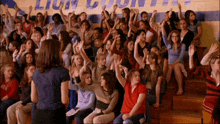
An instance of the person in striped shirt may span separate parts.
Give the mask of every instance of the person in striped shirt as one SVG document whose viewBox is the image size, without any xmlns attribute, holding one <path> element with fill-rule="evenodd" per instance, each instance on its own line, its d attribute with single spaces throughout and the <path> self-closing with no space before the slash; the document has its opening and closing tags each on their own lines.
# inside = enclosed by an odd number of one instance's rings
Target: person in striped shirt
<svg viewBox="0 0 220 124">
<path fill-rule="evenodd" d="M 189 48 L 189 67 L 192 71 L 194 75 L 198 75 L 205 78 L 206 80 L 207 87 L 206 94 L 203 105 L 203 109 L 207 112 L 211 114 L 213 113 L 214 105 L 215 107 L 216 102 L 220 96 L 220 69 L 219 71 L 220 60 L 219 55 L 215 57 L 214 58 L 213 54 L 218 51 L 218 47 L 219 43 L 214 43 L 216 44 L 212 44 L 208 52 L 203 58 L 201 61 L 201 65 L 209 65 L 211 68 L 211 72 L 200 70 L 194 66 L 193 57 L 193 55 L 195 51 L 195 46 L 191 45 Z M 215 123 L 215 121 L 211 116 L 211 122 L 209 123 Z"/>
</svg>

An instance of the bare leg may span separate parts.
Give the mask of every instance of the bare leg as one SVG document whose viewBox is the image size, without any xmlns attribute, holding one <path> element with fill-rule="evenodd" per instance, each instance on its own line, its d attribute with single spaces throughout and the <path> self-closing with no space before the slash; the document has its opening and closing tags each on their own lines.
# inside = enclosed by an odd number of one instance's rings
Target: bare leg
<svg viewBox="0 0 220 124">
<path fill-rule="evenodd" d="M 178 90 L 177 95 L 182 95 L 183 93 L 183 77 L 181 71 L 181 64 L 179 63 L 177 64 L 175 64 L 174 67 L 175 76 L 178 84 Z"/>
<path fill-rule="evenodd" d="M 187 77 L 187 71 L 185 69 L 183 64 L 179 64 L 181 70 L 184 76 Z"/>
</svg>

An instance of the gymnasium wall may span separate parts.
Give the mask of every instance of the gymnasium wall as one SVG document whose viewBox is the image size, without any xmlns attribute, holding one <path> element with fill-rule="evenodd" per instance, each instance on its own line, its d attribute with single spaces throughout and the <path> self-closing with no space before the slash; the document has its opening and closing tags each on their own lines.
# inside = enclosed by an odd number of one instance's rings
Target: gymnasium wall
<svg viewBox="0 0 220 124">
<path fill-rule="evenodd" d="M 194 11 L 197 15 L 197 19 L 201 21 L 203 26 L 203 32 L 201 42 L 202 42 L 201 46 L 210 47 L 211 43 L 215 43 L 215 40 L 219 31 L 220 12 L 219 5 L 219 0 L 13 0 L 0 0 L 0 13 L 3 14 L 5 13 L 2 4 L 9 4 L 9 11 L 14 15 L 14 7 L 16 3 L 20 9 L 19 12 L 21 14 L 28 12 L 28 6 L 32 6 L 34 10 L 32 13 L 32 16 L 36 15 L 37 12 L 43 12 L 48 11 L 49 17 L 48 22 L 52 21 L 51 16 L 55 13 L 59 13 L 59 7 L 60 3 L 64 3 L 63 11 L 66 15 L 70 12 L 75 11 L 76 15 L 77 14 L 84 11 L 88 14 L 88 20 L 94 23 L 94 26 L 101 22 L 101 16 L 102 6 L 106 5 L 106 10 L 111 12 L 114 4 L 118 4 L 118 8 L 116 12 L 117 16 L 121 18 L 121 9 L 125 7 L 129 7 L 131 9 L 139 9 L 139 12 L 145 11 L 149 13 L 150 17 L 153 10 L 157 10 L 158 13 L 155 18 L 158 23 L 162 21 L 164 17 L 165 12 L 173 8 L 173 11 L 178 12 L 178 8 L 177 3 L 181 3 L 182 7 L 182 13 L 189 9 Z M 140 13 L 139 18 L 140 20 Z"/>
</svg>

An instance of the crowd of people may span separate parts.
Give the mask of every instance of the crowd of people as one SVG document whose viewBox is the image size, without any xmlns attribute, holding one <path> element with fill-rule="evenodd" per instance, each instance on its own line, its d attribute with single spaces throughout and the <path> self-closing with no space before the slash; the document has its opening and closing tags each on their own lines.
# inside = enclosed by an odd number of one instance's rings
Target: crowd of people
<svg viewBox="0 0 220 124">
<path fill-rule="evenodd" d="M 43 14 L 38 12 L 34 20 L 31 19 L 32 8 L 30 5 L 28 14 L 22 15 L 21 21 L 17 15 L 19 8 L 16 4 L 15 8 L 15 12 L 13 17 L 9 11 L 7 3 L 4 7 L 6 13 L 1 15 L 0 36 L 0 67 L 1 71 L 0 78 L 0 99 L 0 123 L 7 117 L 7 124 L 25 124 L 26 120 L 26 114 L 31 112 L 31 124 L 71 124 L 73 119 L 78 124 L 100 124 L 112 122 L 115 124 L 136 124 L 146 122 L 151 124 L 150 105 L 160 107 L 162 97 L 166 92 L 166 85 L 170 82 L 173 71 L 175 76 L 178 87 L 176 95 L 182 95 L 184 92 L 183 87 L 184 77 L 187 77 L 187 72 L 185 68 L 190 68 L 194 75 L 203 75 L 207 80 L 208 89 L 204 104 L 204 110 L 212 114 L 212 123 L 219 122 L 219 99 L 220 95 L 219 66 L 219 56 L 213 58 L 213 54 L 218 50 L 218 43 L 212 45 L 209 51 L 204 57 L 201 62 L 202 65 L 210 65 L 211 69 L 211 73 L 196 69 L 195 62 L 199 60 L 195 49 L 199 47 L 202 33 L 202 25 L 192 10 L 187 10 L 184 17 L 181 11 L 181 5 L 178 4 L 179 11 L 177 16 L 171 9 L 165 13 L 163 21 L 159 24 L 155 22 L 156 9 L 150 18 L 147 12 L 141 12 L 141 20 L 138 21 L 139 9 L 122 8 L 122 19 L 116 16 L 117 5 L 114 5 L 112 12 L 106 11 L 106 6 L 103 5 L 101 15 L 102 20 L 98 27 L 93 27 L 92 23 L 88 21 L 86 11 L 76 15 L 74 11 L 66 15 L 62 12 L 63 4 L 60 5 L 60 13 L 56 13 L 52 17 L 53 22 L 47 24 L 47 11 Z M 69 103 L 78 103 L 67 111 Z M 189 67 L 184 67 L 184 61 L 189 61 Z M 78 94 L 69 94 L 69 90 L 75 90 Z"/>
</svg>

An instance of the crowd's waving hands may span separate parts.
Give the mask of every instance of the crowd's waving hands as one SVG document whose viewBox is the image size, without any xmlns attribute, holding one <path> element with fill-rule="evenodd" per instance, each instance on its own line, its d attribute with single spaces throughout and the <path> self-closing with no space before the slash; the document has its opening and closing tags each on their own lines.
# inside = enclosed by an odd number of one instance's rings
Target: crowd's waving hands
<svg viewBox="0 0 220 124">
<path fill-rule="evenodd" d="M 212 44 L 207 54 L 205 55 L 201 61 L 201 65 L 208 65 L 212 55 L 216 52 L 219 51 L 219 43 L 215 43 L 213 44 Z"/>
</svg>

